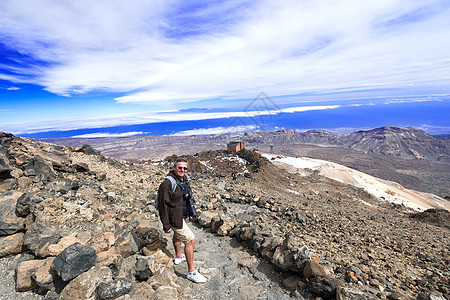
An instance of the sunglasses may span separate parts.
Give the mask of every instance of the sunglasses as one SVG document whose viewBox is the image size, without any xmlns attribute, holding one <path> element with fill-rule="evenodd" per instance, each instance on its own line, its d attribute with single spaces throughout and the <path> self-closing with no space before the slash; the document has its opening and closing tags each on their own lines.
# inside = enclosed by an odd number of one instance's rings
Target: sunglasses
<svg viewBox="0 0 450 300">
<path fill-rule="evenodd" d="M 178 167 L 179 170 L 185 170 L 185 171 L 189 168 L 185 167 Z"/>
</svg>

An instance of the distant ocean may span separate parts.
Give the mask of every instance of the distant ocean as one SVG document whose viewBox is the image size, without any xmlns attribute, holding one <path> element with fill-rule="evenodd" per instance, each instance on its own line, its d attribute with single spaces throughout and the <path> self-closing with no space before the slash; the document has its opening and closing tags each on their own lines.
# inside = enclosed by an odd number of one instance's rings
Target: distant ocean
<svg viewBox="0 0 450 300">
<path fill-rule="evenodd" d="M 437 135 L 450 134 L 450 99 L 440 100 L 430 100 L 424 99 L 412 100 L 407 101 L 386 100 L 369 103 L 361 101 L 342 102 L 338 108 L 322 110 L 314 110 L 290 113 L 283 111 L 283 106 L 278 113 L 253 117 L 249 114 L 242 117 L 187 121 L 178 121 L 98 128 L 94 128 L 63 131 L 52 131 L 20 135 L 25 137 L 36 138 L 58 138 L 112 136 L 148 135 L 183 135 L 217 133 L 238 133 L 260 131 L 272 131 L 284 128 L 303 131 L 311 129 L 327 129 L 336 134 L 346 133 L 362 129 L 367 129 L 385 126 L 414 127 L 425 130 L 428 134 Z M 337 105 L 333 103 L 320 103 L 320 105 Z"/>
</svg>

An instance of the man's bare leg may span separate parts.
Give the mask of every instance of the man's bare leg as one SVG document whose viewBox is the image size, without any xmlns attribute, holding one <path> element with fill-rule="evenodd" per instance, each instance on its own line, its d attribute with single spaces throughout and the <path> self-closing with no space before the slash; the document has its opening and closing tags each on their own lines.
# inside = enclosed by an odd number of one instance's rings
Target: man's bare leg
<svg viewBox="0 0 450 300">
<path fill-rule="evenodd" d="M 194 248 L 195 242 L 195 238 L 186 244 L 184 250 L 189 272 L 193 272 L 195 269 L 193 260 Z M 181 254 L 181 251 L 180 252 Z"/>
<path fill-rule="evenodd" d="M 182 257 L 181 246 L 181 241 L 176 238 L 175 237 L 174 235 L 173 240 L 173 245 L 175 250 L 176 258 L 180 258 Z"/>
</svg>

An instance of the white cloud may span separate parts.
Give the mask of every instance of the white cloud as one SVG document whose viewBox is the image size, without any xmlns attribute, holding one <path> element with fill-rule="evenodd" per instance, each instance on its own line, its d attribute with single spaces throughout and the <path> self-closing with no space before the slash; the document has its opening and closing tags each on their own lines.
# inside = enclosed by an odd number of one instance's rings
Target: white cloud
<svg viewBox="0 0 450 300">
<path fill-rule="evenodd" d="M 300 112 L 318 110 L 321 110 L 336 109 L 341 107 L 341 105 L 330 105 L 326 106 L 310 106 L 296 107 L 292 107 L 279 110 L 282 112 L 289 113 L 291 113 Z"/>
<path fill-rule="evenodd" d="M 439 102 L 443 101 L 441 99 L 430 96 L 426 97 L 408 98 L 393 98 L 388 100 L 383 103 L 387 105 L 390 104 L 395 104 L 408 103 L 427 102 L 433 102 L 437 101 Z"/>
<path fill-rule="evenodd" d="M 239 118 L 266 116 L 274 115 L 285 112 L 287 113 L 316 110 L 333 109 L 341 107 L 337 105 L 335 106 L 310 106 L 268 110 L 264 109 L 257 111 L 213 112 L 183 112 L 175 111 L 153 112 L 146 112 L 131 114 L 113 115 L 105 117 L 93 118 L 80 118 L 57 120 L 53 120 L 34 122 L 18 122 L 6 124 L 2 124 L 2 128 L 17 134 L 27 134 L 39 132 L 73 130 L 89 128 L 96 128 L 125 125 L 156 123 L 174 121 L 190 121 L 214 119 L 229 118 L 232 120 L 239 120 Z"/>
<path fill-rule="evenodd" d="M 449 135 L 450 133 L 450 126 L 441 126 L 435 125 L 421 124 L 423 125 L 416 127 L 419 129 L 421 129 L 425 131 L 429 134 L 433 135 L 437 135 L 444 134 Z"/>
<path fill-rule="evenodd" d="M 263 91 L 272 97 L 304 93 L 327 93 L 384 89 L 419 90 L 425 87 L 447 92 L 450 69 L 450 23 L 448 2 L 437 0 L 425 1 L 389 0 L 367 1 L 342 0 L 306 1 L 225 1 L 208 5 L 175 0 L 165 1 L 91 1 L 5 0 L 0 3 L 0 36 L 6 37 L 7 46 L 44 63 L 38 63 L 32 68 L 20 66 L 2 66 L 18 75 L 0 74 L 0 78 L 18 82 L 29 82 L 42 85 L 50 92 L 65 95 L 98 91 L 124 92 L 124 96 L 116 97 L 117 102 L 172 104 L 210 99 L 212 107 L 217 100 L 248 99 Z"/>
<path fill-rule="evenodd" d="M 172 136 L 186 136 L 197 135 L 220 134 L 241 134 L 247 132 L 251 132 L 258 128 L 257 127 L 256 125 L 249 125 L 247 126 L 233 126 L 225 127 L 203 128 L 199 128 L 190 130 L 180 131 L 173 134 L 170 135 Z"/>
<path fill-rule="evenodd" d="M 72 136 L 72 138 L 95 138 L 114 137 L 124 137 L 140 135 L 146 134 L 145 133 L 141 131 L 138 132 L 136 131 L 132 132 L 116 133 L 101 132 L 86 134 Z"/>
<path fill-rule="evenodd" d="M 20 90 L 20 88 L 18 87 L 9 87 L 5 89 L 11 91 Z"/>
</svg>

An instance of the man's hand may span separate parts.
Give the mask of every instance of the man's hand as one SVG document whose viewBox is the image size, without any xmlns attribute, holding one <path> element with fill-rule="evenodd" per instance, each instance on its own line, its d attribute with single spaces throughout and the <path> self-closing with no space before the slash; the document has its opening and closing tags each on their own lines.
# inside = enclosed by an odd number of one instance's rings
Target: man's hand
<svg viewBox="0 0 450 300">
<path fill-rule="evenodd" d="M 170 233 L 172 230 L 170 228 L 166 231 L 164 232 L 166 233 Z"/>
</svg>

